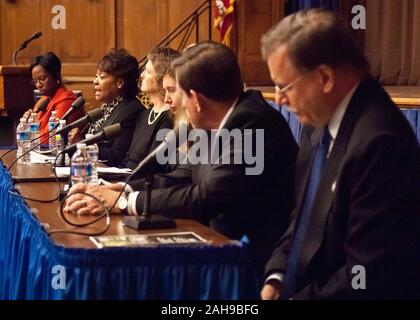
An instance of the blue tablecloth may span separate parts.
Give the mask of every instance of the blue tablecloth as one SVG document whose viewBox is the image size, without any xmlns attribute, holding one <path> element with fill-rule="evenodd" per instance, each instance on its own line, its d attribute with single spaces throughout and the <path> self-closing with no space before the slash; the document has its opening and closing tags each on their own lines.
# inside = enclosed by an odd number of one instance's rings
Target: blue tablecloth
<svg viewBox="0 0 420 320">
<path fill-rule="evenodd" d="M 258 288 L 254 273 L 246 256 L 245 248 L 234 245 L 194 247 L 127 248 L 97 249 L 73 249 L 55 245 L 46 233 L 37 218 L 32 215 L 25 202 L 20 198 L 9 193 L 13 185 L 9 175 L 0 162 L 0 299 L 254 299 L 258 297 Z M 54 289 L 53 283 L 65 284 L 65 289 Z M 57 275 L 63 275 L 65 269 L 65 283 L 57 280 Z M 53 273 L 54 266 L 58 266 L 60 273 Z"/>
</svg>

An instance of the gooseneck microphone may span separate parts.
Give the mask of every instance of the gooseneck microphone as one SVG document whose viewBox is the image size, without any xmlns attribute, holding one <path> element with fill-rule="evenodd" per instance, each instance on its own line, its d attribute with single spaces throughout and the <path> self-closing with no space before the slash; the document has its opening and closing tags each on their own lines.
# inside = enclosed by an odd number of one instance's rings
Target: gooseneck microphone
<svg viewBox="0 0 420 320">
<path fill-rule="evenodd" d="M 124 224 L 134 229 L 154 229 L 173 228 L 177 226 L 174 220 L 170 218 L 150 213 L 151 194 L 153 181 L 153 169 L 156 163 L 157 154 L 164 153 L 172 147 L 175 151 L 178 142 L 178 146 L 182 146 L 187 140 L 187 124 L 182 124 L 174 130 L 171 130 L 166 136 L 164 141 L 152 151 L 149 155 L 144 158 L 126 180 L 123 189 L 120 194 L 121 195 L 129 181 L 133 176 L 140 172 L 145 173 L 145 191 L 143 209 L 142 213 L 138 216 L 124 216 L 123 221 Z"/>
<path fill-rule="evenodd" d="M 19 48 L 20 49 L 25 49 L 30 42 L 41 37 L 42 36 L 42 32 L 38 31 L 39 32 L 36 32 L 30 37 L 23 42 Z"/>
<path fill-rule="evenodd" d="M 165 153 L 173 147 L 172 149 L 175 150 L 177 146 L 182 146 L 187 140 L 187 124 L 182 124 L 173 130 L 170 130 L 161 143 L 148 155 L 143 159 L 133 171 L 131 175 L 139 174 L 140 172 L 144 173 L 151 169 L 156 163 L 156 158 L 159 153 L 164 154 Z M 184 134 L 180 133 L 184 132 Z"/>
<path fill-rule="evenodd" d="M 77 146 L 77 144 L 82 143 L 86 144 L 86 146 L 91 145 L 98 142 L 114 140 L 117 137 L 122 133 L 122 126 L 118 123 L 111 125 L 104 128 L 98 133 L 89 138 L 82 140 L 79 142 L 70 146 L 69 146 L 62 151 L 62 153 L 72 153 L 76 150 Z"/>
<path fill-rule="evenodd" d="M 46 110 L 48 105 L 50 101 L 50 98 L 49 97 L 45 97 L 40 103 L 38 106 L 36 110 L 34 110 L 36 114 L 37 113 L 42 112 Z"/>
<path fill-rule="evenodd" d="M 13 61 L 14 65 L 17 65 L 17 56 L 20 51 L 26 48 L 29 43 L 34 40 L 37 39 L 42 36 L 42 32 L 39 32 L 39 31 L 35 33 L 23 42 L 19 47 L 13 54 Z"/>
<path fill-rule="evenodd" d="M 99 108 L 97 108 L 90 111 L 83 117 L 75 121 L 61 129 L 56 131 L 55 134 L 65 134 L 67 133 L 74 128 L 78 127 L 79 126 L 84 126 L 89 123 L 91 123 L 101 118 L 103 114 L 103 111 Z M 73 111 L 75 110 L 74 108 Z"/>
<path fill-rule="evenodd" d="M 67 111 L 61 118 L 61 120 L 67 120 L 71 114 L 81 108 L 85 103 L 85 99 L 81 96 L 80 96 L 72 103 L 70 107 Z"/>
<path fill-rule="evenodd" d="M 102 111 L 98 108 L 93 110 L 92 110 L 85 116 L 76 121 L 78 123 L 72 127 L 73 123 L 62 129 L 60 129 L 58 133 L 62 133 L 64 129 L 68 130 L 63 132 L 67 132 L 79 125 L 85 125 L 94 121 L 98 120 L 102 115 Z M 60 120 L 66 120 L 74 112 L 78 109 L 82 107 L 85 101 L 82 97 L 80 97 L 74 101 L 71 106 L 68 110 L 63 116 Z M 52 134 L 51 133 L 59 126 L 58 122 L 54 127 L 54 128 L 43 134 L 35 138 L 30 141 L 31 143 L 36 140 L 44 137 L 48 135 L 48 138 L 50 138 Z M 0 158 L 1 160 L 8 154 L 17 149 L 17 147 L 14 147 L 3 154 Z M 40 103 L 43 104 L 43 102 Z M 33 150 L 28 150 L 31 151 Z"/>
<path fill-rule="evenodd" d="M 53 135 L 59 134 L 63 134 L 67 133 L 72 129 L 80 125 L 85 125 L 89 123 L 93 122 L 99 119 L 102 115 L 102 111 L 99 107 L 95 109 L 90 111 L 85 116 L 63 128 L 52 133 L 51 132 L 55 130 L 58 125 L 58 124 L 51 130 L 47 133 L 38 137 L 40 138 L 48 134 L 51 134 L 47 137 L 49 138 Z M 21 158 L 27 154 L 32 151 L 42 143 L 38 143 L 38 144 L 31 148 L 26 152 L 21 155 L 21 156 L 14 160 L 8 168 L 8 172 L 9 171 L 15 163 Z M 1 157 L 3 157 L 7 154 L 5 154 Z M 11 151 L 10 149 L 7 153 Z"/>
</svg>

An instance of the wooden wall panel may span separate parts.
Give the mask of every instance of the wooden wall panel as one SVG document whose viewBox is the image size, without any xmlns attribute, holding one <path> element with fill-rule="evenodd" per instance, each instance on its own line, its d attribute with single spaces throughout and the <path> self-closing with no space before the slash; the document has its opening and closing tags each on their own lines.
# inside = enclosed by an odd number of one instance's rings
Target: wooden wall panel
<svg viewBox="0 0 420 320">
<path fill-rule="evenodd" d="M 183 0 L 182 3 L 175 1 L 169 1 L 169 12 L 175 13 L 170 15 L 169 16 L 169 29 L 166 31 L 168 32 L 176 27 L 180 22 L 191 14 L 192 10 L 186 10 L 186 8 L 196 8 L 204 1 L 190 0 Z M 199 24 L 198 37 L 199 41 L 206 40 L 208 39 L 208 20 L 209 20 L 207 11 L 199 18 Z M 196 43 L 196 29 L 194 29 L 191 34 L 187 42 L 189 44 Z M 181 41 L 179 38 L 179 41 L 175 41 L 174 46 L 178 46 Z M 212 29 L 212 37 L 214 38 L 213 26 Z"/>
<path fill-rule="evenodd" d="M 51 12 L 53 7 L 58 2 L 51 0 L 1 0 L 0 5 L 0 34 L 1 64 L 7 65 L 12 63 L 12 53 L 24 40 L 38 30 L 43 33 L 42 37 L 34 41 L 24 50 L 19 55 L 18 63 L 28 65 L 33 57 L 48 51 L 53 51 L 59 56 L 63 63 L 62 73 L 64 82 L 71 88 L 77 90 L 82 89 L 87 100 L 94 104 L 92 80 L 96 70 L 96 64 L 106 51 L 116 46 L 116 30 L 115 26 L 116 0 L 62 0 L 58 3 L 66 8 L 66 29 L 53 29 L 51 22 L 55 15 Z"/>
<path fill-rule="evenodd" d="M 94 63 L 111 47 L 115 47 L 115 0 L 61 0 L 59 4 L 66 8 L 66 29 L 53 30 L 51 23 L 52 19 L 55 15 L 50 11 L 58 1 L 50 0 L 17 0 L 13 1 L 3 0 L 1 4 L 1 36 L 3 64 L 11 63 L 12 54 L 22 41 L 37 31 L 43 32 L 43 36 L 29 45 L 27 49 L 21 52 L 19 62 L 27 65 L 33 56 L 52 50 L 65 62 L 72 63 Z"/>
<path fill-rule="evenodd" d="M 0 31 L 0 65 L 3 60 L 2 55 L 2 43 L 1 39 L 2 37 L 1 28 Z M 2 18 L 1 11 L 2 13 L 1 5 L 0 6 L 0 27 L 2 24 Z"/>
<path fill-rule="evenodd" d="M 12 64 L 12 54 L 22 41 L 38 30 L 43 32 L 42 38 L 34 41 L 20 54 L 19 64 L 28 64 L 33 56 L 37 55 L 50 50 L 58 54 L 64 63 L 76 65 L 70 68 L 71 74 L 83 72 L 84 64 L 95 64 L 107 50 L 113 47 L 124 47 L 139 58 L 146 54 L 154 45 L 166 35 L 204 1 L 201 0 L 63 0 L 59 3 L 66 8 L 67 20 L 67 30 L 54 30 L 51 26 L 51 21 L 54 16 L 51 12 L 52 6 L 58 3 L 53 0 L 1 0 L 0 5 L 0 19 L 2 23 L 0 29 L 0 37 L 1 64 Z M 200 17 L 199 39 L 203 40 L 208 38 L 208 13 Z M 195 42 L 195 28 L 188 42 Z M 177 47 L 179 41 L 172 46 Z"/>
<path fill-rule="evenodd" d="M 14 51 L 24 40 L 35 32 L 41 29 L 41 5 L 39 1 L 24 0 L 14 1 L 5 0 L 0 2 L 1 18 L 2 23 L 0 27 L 1 29 L 2 64 L 12 64 L 12 55 Z M 26 50 L 21 52 L 20 57 L 27 59 L 41 52 L 41 42 L 38 40 L 31 43 Z"/>
<path fill-rule="evenodd" d="M 125 0 L 123 1 L 118 1 L 117 8 L 118 12 L 117 35 L 119 47 L 124 47 L 139 58 L 139 59 L 148 53 L 152 47 L 170 32 L 196 9 L 204 0 L 144 0 L 140 1 L 136 0 Z M 203 14 L 199 21 L 199 32 L 201 41 L 208 38 L 208 14 Z M 192 34 L 187 43 L 191 43 L 195 42 L 195 28 Z M 176 49 L 180 41 L 173 43 L 172 47 Z"/>
<path fill-rule="evenodd" d="M 272 84 L 266 64 L 262 59 L 260 51 L 260 38 L 267 30 L 284 16 L 284 0 L 248 0 L 238 2 L 238 7 L 237 22 L 238 20 L 237 42 L 238 58 L 243 70 L 245 83 L 248 85 L 268 85 Z"/>
<path fill-rule="evenodd" d="M 34 41 L 20 55 L 19 64 L 28 64 L 33 56 L 50 51 L 56 52 L 63 61 L 63 77 L 66 84 L 73 89 L 82 89 L 87 100 L 93 105 L 97 105 L 93 98 L 92 82 L 96 69 L 96 63 L 111 47 L 124 47 L 139 59 L 148 53 L 151 48 L 197 8 L 205 0 L 36 0 L 0 0 L 0 64 L 12 64 L 12 52 L 25 39 L 38 30 L 43 32 L 42 38 Z M 283 0 L 240 0 L 235 13 L 237 20 L 233 34 L 233 46 L 237 50 L 240 63 L 244 71 L 245 79 L 248 85 L 261 85 L 271 83 L 265 63 L 261 59 L 259 51 L 260 36 L 283 15 Z M 51 23 L 53 16 L 50 9 L 57 4 L 63 5 L 67 11 L 67 30 L 53 30 Z M 208 39 L 208 12 L 200 17 L 199 40 Z M 187 43 L 195 43 L 195 29 Z M 212 38 L 218 41 L 216 31 L 212 27 Z M 181 38 L 171 46 L 177 48 Z"/>
</svg>

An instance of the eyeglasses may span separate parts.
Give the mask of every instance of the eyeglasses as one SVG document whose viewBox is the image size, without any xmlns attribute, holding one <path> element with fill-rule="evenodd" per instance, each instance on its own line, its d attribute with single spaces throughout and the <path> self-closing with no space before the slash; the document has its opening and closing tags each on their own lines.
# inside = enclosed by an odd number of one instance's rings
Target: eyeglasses
<svg viewBox="0 0 420 320">
<path fill-rule="evenodd" d="M 275 88 L 277 93 L 282 93 L 282 94 L 291 89 L 292 89 L 293 85 L 294 84 L 304 76 L 306 74 L 303 74 L 292 81 L 288 84 L 284 86 L 282 86 L 276 85 Z"/>
<path fill-rule="evenodd" d="M 31 82 L 32 85 L 35 86 L 36 86 L 36 85 L 38 82 L 43 83 L 47 80 L 48 76 L 43 76 L 45 77 L 42 77 L 38 79 L 33 79 Z"/>
</svg>

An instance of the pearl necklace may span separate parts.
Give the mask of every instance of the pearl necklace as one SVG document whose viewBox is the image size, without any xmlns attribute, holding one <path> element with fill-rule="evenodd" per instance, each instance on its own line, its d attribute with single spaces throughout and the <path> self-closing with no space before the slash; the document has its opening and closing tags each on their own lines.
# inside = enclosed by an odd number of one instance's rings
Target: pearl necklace
<svg viewBox="0 0 420 320">
<path fill-rule="evenodd" d="M 152 108 L 149 114 L 148 119 L 148 125 L 152 125 L 159 117 L 164 110 L 162 110 L 155 115 L 156 114 L 154 110 L 154 108 Z M 152 121 L 151 116 L 153 113 L 153 119 Z"/>
</svg>

